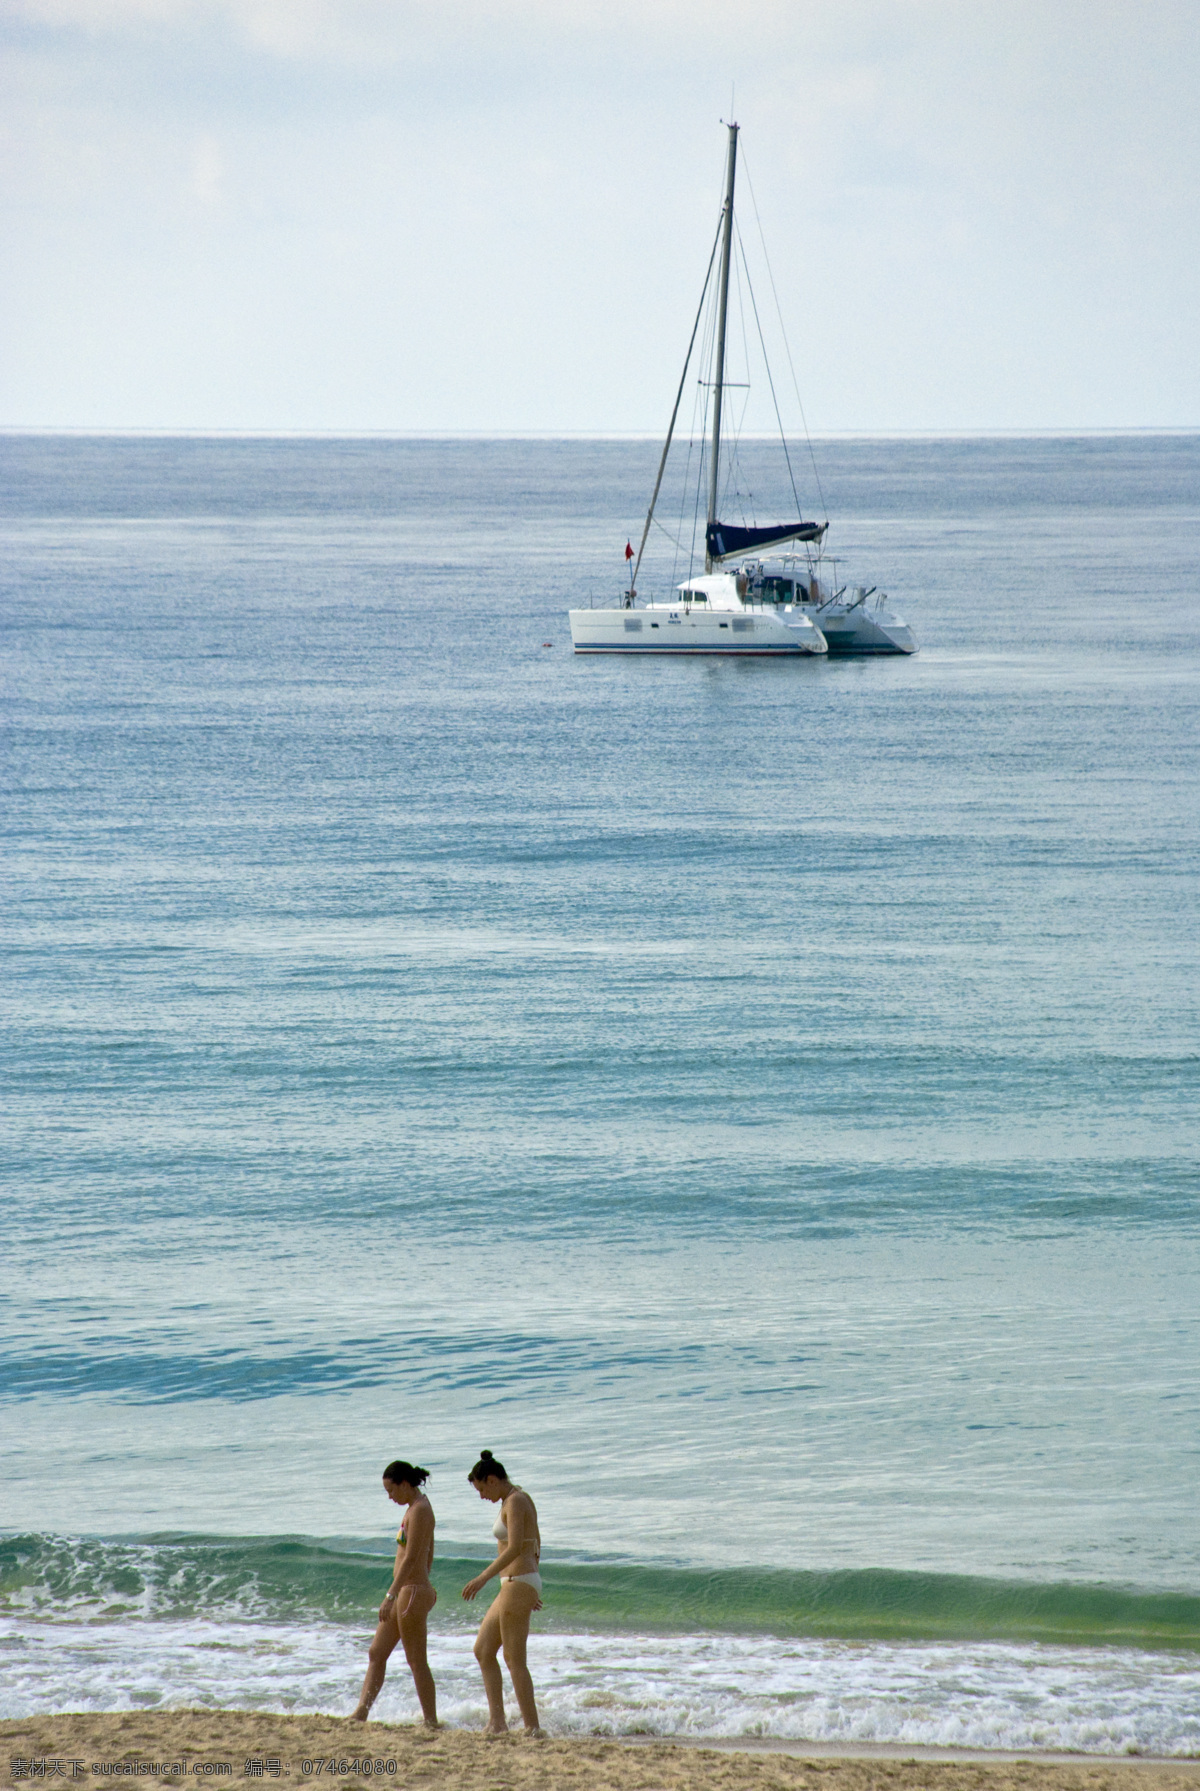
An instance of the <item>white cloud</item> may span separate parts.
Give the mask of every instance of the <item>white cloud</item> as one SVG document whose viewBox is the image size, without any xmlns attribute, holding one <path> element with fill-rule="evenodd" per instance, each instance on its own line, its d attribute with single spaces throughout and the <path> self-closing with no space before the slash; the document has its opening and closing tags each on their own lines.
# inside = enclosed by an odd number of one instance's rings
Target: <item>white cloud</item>
<svg viewBox="0 0 1200 1791">
<path fill-rule="evenodd" d="M 191 172 L 191 190 L 201 205 L 210 209 L 214 208 L 220 203 L 223 166 L 220 147 L 215 137 L 206 133 L 198 139 L 193 148 Z"/>
<path fill-rule="evenodd" d="M 9 420 L 293 426 L 655 428 L 661 419 L 716 206 L 731 80 L 751 173 L 797 346 L 811 420 L 825 428 L 1177 423 L 1200 420 L 1200 377 L 1190 345 L 1200 241 L 1200 131 L 1191 97 L 1200 69 L 1192 9 L 1161 0 L 1142 6 L 899 0 L 842 5 L 596 0 L 568 9 L 532 0 L 8 0 L 6 225 L 18 273 L 0 298 L 0 329 L 15 344 L 0 401 Z"/>
</svg>

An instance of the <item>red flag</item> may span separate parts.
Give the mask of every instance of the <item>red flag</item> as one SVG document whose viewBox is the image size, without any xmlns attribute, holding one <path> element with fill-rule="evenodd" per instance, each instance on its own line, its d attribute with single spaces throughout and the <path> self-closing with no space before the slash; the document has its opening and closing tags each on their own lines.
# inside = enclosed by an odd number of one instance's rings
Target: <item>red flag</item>
<svg viewBox="0 0 1200 1791">
<path fill-rule="evenodd" d="M 634 556 L 634 551 L 630 542 L 627 541 L 625 552 L 625 557 L 627 561 L 631 560 Z"/>
</svg>

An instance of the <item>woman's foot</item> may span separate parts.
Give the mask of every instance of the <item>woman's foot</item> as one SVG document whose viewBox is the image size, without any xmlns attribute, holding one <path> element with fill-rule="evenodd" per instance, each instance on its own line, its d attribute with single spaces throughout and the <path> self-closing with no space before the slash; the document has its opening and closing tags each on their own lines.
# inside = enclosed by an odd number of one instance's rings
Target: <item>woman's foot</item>
<svg viewBox="0 0 1200 1791">
<path fill-rule="evenodd" d="M 365 1723 L 368 1715 L 369 1706 L 360 1705 L 354 1712 L 350 1720 Z"/>
</svg>

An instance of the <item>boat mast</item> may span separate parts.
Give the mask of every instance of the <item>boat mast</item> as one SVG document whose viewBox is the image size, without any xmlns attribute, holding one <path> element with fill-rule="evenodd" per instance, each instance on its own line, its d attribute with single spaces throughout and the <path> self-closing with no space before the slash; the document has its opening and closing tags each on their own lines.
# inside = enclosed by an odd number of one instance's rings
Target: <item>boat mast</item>
<svg viewBox="0 0 1200 1791">
<path fill-rule="evenodd" d="M 726 321 L 730 269 L 734 187 L 736 163 L 738 126 L 730 123 L 722 230 L 722 242 L 719 287 L 713 420 L 707 521 L 711 526 L 717 518 L 721 423 L 725 360 Z M 712 571 L 712 555 L 706 551 L 706 572 Z"/>
</svg>

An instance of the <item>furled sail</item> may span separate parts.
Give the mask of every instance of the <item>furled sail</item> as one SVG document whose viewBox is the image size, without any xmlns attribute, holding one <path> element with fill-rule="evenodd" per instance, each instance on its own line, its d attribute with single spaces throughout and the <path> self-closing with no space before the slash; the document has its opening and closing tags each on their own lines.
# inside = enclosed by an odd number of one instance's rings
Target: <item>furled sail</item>
<svg viewBox="0 0 1200 1791">
<path fill-rule="evenodd" d="M 706 539 L 708 553 L 713 562 L 790 540 L 807 541 L 820 541 L 828 525 L 798 520 L 789 524 L 749 528 L 714 521 L 707 526 Z"/>
</svg>

